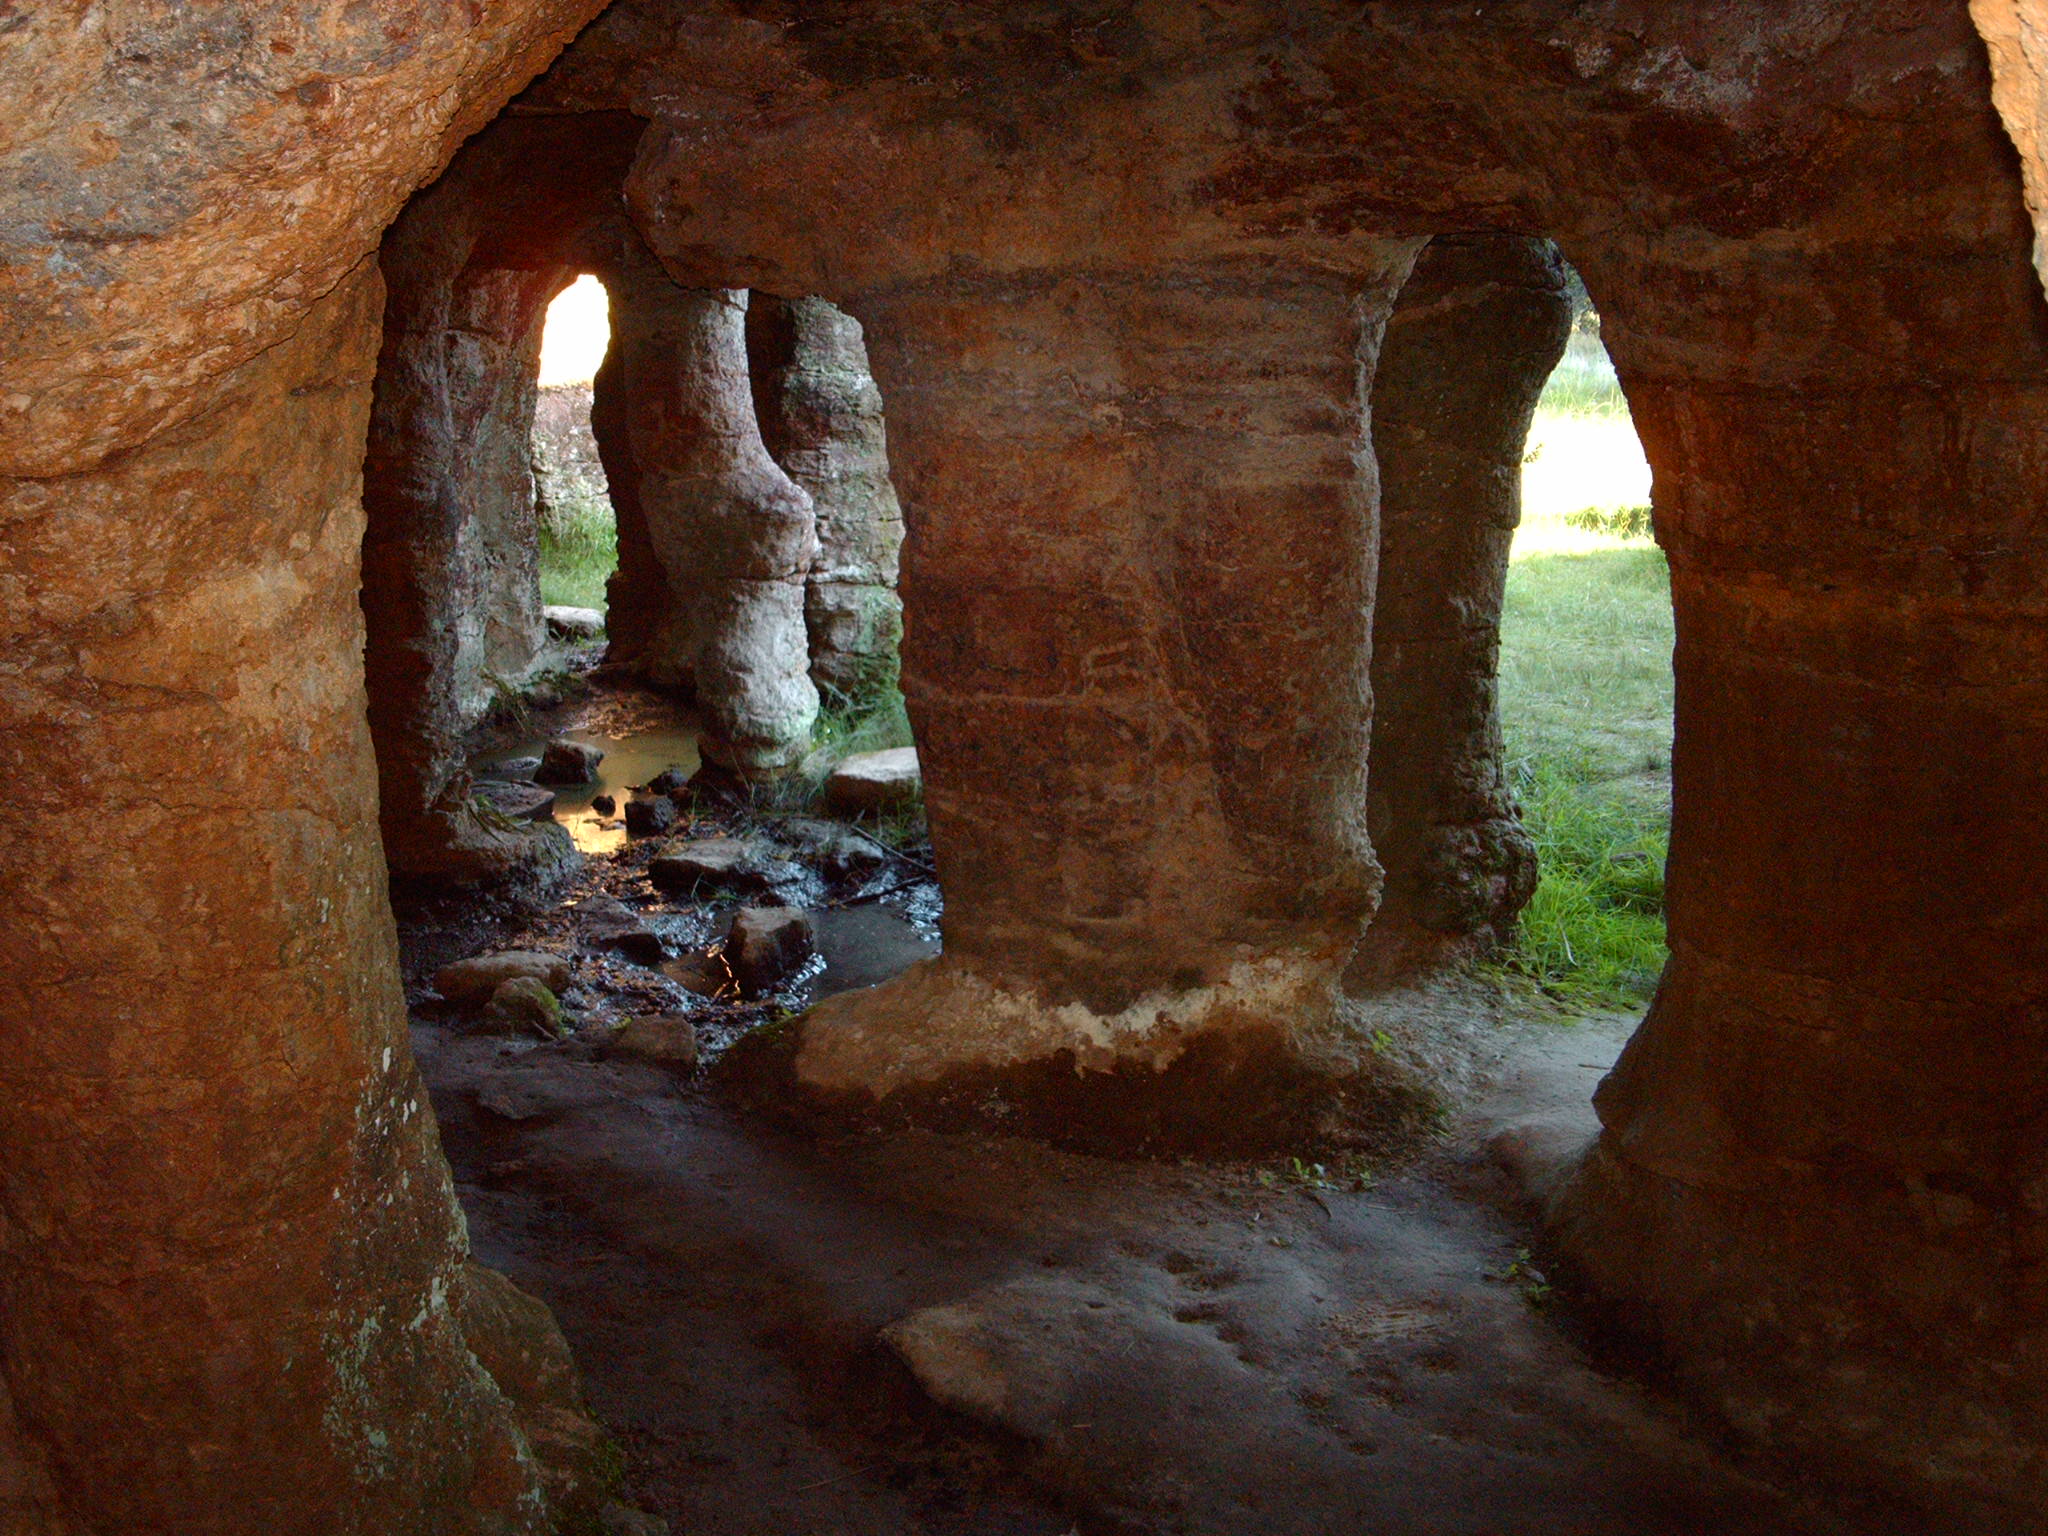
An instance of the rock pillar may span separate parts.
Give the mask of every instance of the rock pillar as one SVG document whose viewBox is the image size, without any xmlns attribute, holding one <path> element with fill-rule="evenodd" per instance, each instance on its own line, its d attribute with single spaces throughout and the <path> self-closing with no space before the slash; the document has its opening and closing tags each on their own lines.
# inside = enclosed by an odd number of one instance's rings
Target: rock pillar
<svg viewBox="0 0 2048 1536">
<path fill-rule="evenodd" d="M 551 1529 L 529 1443 L 465 1331 L 465 1235 L 408 1045 L 377 830 L 376 781 L 361 674 L 359 449 L 366 427 L 382 293 L 367 261 L 285 338 L 236 373 L 203 423 L 63 478 L 0 482 L 12 603 L 10 686 L 0 693 L 4 845 L 34 854 L 0 863 L 0 1013 L 9 1021 L 0 1095 L 0 1360 L 15 1416 L 46 1456 L 54 1490 L 79 1530 L 242 1533 L 535 1533 Z"/>
<path fill-rule="evenodd" d="M 562 270 L 441 270 L 432 253 L 416 249 L 403 222 L 384 251 L 392 282 L 365 469 L 364 603 L 372 724 L 379 746 L 382 821 L 390 866 L 396 873 L 470 883 L 561 855 L 543 829 L 506 829 L 476 812 L 461 767 L 462 733 L 485 713 L 495 691 L 523 681 L 543 641 L 537 574 L 538 543 L 529 444 L 545 305 L 570 274 Z"/>
<path fill-rule="evenodd" d="M 946 903 L 944 956 L 893 983 L 814 1008 L 795 1035 L 798 1084 L 824 1099 L 940 1108 L 990 1093 L 1053 1134 L 1156 1144 L 1203 1138 L 1234 1144 L 1303 1127 L 1350 1063 L 1327 1039 L 1337 977 L 1378 886 L 1364 824 L 1375 496 L 1362 393 L 1387 306 L 1414 247 L 1402 242 L 1362 277 L 1293 270 L 1253 261 L 1191 265 L 1152 277 L 1053 275 L 920 288 L 862 302 L 906 510 L 904 669 Z"/>
<path fill-rule="evenodd" d="M 1382 976 L 1428 965 L 1503 936 L 1536 887 L 1536 859 L 1505 778 L 1497 692 L 1499 629 L 1509 550 L 1520 515 L 1521 460 L 1535 404 L 1566 343 L 1571 316 L 1562 260 L 1548 240 L 1492 235 L 1440 237 L 1425 249 L 1390 318 L 1373 392 L 1373 431 L 1382 487 L 1378 597 L 1373 622 L 1374 723 L 1368 812 L 1373 845 L 1386 870 L 1385 896 L 1360 955 L 1367 969 Z"/>
<path fill-rule="evenodd" d="M 2040 1425 L 2048 1411 L 2048 991 L 2048 817 L 2048 328 L 2015 198 L 1982 244 L 1830 251 L 1808 259 L 1678 242 L 1596 277 L 1596 291 L 1633 295 L 1615 348 L 1657 479 L 1657 531 L 1671 558 L 1677 622 L 1674 817 L 1668 879 L 1671 961 L 1651 1014 L 1596 1097 L 1604 1132 L 1553 1211 L 1556 1237 L 1596 1292 L 1671 1350 L 1682 1372 L 1757 1440 L 1902 1489 L 2048 1504 Z M 1692 305 L 1705 270 L 1744 304 Z"/>
<path fill-rule="evenodd" d="M 614 474 L 621 401 L 632 464 L 620 490 L 621 567 L 610 596 L 627 614 L 628 648 L 651 681 L 693 693 L 708 728 L 701 748 L 709 759 L 742 776 L 791 766 L 807 748 L 819 701 L 809 673 L 805 623 L 805 583 L 817 545 L 810 497 L 770 458 L 757 426 L 745 351 L 746 292 L 683 289 L 643 266 L 620 275 L 613 312 L 616 385 L 607 377 L 599 411 L 607 474 Z"/>
<path fill-rule="evenodd" d="M 753 386 L 764 442 L 780 466 L 812 497 L 820 546 L 805 589 L 812 678 L 824 690 L 852 698 L 893 672 L 902 627 L 896 588 L 903 527 L 901 507 L 891 481 L 881 395 L 871 375 L 860 323 L 820 298 L 787 300 L 756 292 L 750 299 L 746 332 Z"/>
</svg>

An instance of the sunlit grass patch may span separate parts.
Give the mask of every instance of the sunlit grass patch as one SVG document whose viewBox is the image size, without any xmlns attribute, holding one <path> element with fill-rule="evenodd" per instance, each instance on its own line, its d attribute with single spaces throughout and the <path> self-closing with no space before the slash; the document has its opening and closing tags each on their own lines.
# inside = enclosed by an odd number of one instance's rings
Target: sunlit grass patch
<svg viewBox="0 0 2048 1536">
<path fill-rule="evenodd" d="M 1668 846 L 1668 812 L 1639 798 L 1613 792 L 1610 783 L 1558 759 L 1524 758 L 1510 764 L 1527 828 L 1537 847 L 1542 879 L 1520 921 L 1511 965 L 1547 990 L 1582 1002 L 1627 1003 L 1652 991 L 1665 960 L 1664 867 Z"/>
<path fill-rule="evenodd" d="M 617 528 L 611 504 L 603 492 L 558 490 L 539 526 L 539 574 L 542 603 L 606 609 L 605 583 L 617 565 Z"/>
<path fill-rule="evenodd" d="M 1500 664 L 1501 708 L 1511 777 L 1540 858 L 1541 884 L 1520 922 L 1509 965 L 1556 995 L 1587 1003 L 1631 1004 L 1650 993 L 1666 959 L 1662 880 L 1669 836 L 1673 620 L 1666 560 L 1650 539 L 1650 474 L 1618 384 L 1596 337 L 1579 334 L 1543 397 L 1523 464 L 1524 513 L 1509 572 Z"/>
</svg>

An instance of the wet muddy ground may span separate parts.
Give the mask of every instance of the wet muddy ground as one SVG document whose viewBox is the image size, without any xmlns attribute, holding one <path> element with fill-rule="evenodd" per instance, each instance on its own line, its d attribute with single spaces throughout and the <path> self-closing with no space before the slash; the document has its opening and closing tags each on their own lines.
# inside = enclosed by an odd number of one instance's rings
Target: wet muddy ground
<svg viewBox="0 0 2048 1536">
<path fill-rule="evenodd" d="M 867 984 L 933 950 L 937 894 L 915 881 L 866 901 L 857 882 L 822 880 L 798 893 L 819 910 L 827 957 L 776 998 L 708 996 L 676 977 L 712 954 L 733 903 L 679 899 L 646 884 L 651 845 L 621 841 L 547 901 L 400 900 L 414 1036 L 479 1256 L 552 1305 L 576 1351 L 592 1406 L 623 1446 L 629 1495 L 680 1533 L 1045 1536 L 1156 1533 L 1457 1533 L 1461 1536 L 1772 1536 L 1934 1531 L 1904 1510 L 1857 1508 L 1735 1458 L 1634 1359 L 1590 1344 L 1573 1298 L 1530 1255 L 1531 1184 L 1592 1127 L 1588 1097 L 1634 1021 L 1516 1017 L 1486 988 L 1416 999 L 1415 1007 L 1457 1011 L 1496 1043 L 1487 1087 L 1450 1117 L 1440 1141 L 1403 1167 L 1131 1162 L 1076 1155 L 1015 1138 L 909 1133 L 814 1141 L 759 1122 L 725 1103 L 706 1075 L 604 1058 L 589 1042 L 625 1013 L 688 1009 L 711 1057 L 737 1034 L 829 985 Z M 425 978 L 443 961 L 505 947 L 539 947 L 572 957 L 568 1002 L 583 1037 L 554 1042 L 483 1035 L 433 999 Z M 646 967 L 580 941 L 575 906 L 606 894 L 649 912 L 674 958 Z M 748 814 L 705 809 L 704 827 L 730 831 Z M 898 864 L 861 877 L 881 886 L 916 868 Z"/>
</svg>

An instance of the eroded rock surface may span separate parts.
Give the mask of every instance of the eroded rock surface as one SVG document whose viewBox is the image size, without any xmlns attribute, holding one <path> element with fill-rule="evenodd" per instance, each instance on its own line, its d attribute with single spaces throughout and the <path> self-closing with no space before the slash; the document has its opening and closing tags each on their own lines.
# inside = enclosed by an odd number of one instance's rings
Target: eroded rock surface
<svg viewBox="0 0 2048 1536">
<path fill-rule="evenodd" d="M 810 496 L 770 458 L 757 426 L 744 345 L 745 292 L 681 289 L 643 264 L 622 280 L 614 313 L 616 375 L 600 376 L 593 416 L 621 521 L 621 558 L 611 597 L 624 653 L 649 679 L 694 695 L 709 727 L 699 746 L 708 759 L 741 776 L 771 773 L 792 766 L 807 746 L 819 699 L 810 677 L 804 613 L 806 580 L 818 545 Z"/>
<path fill-rule="evenodd" d="M 1183 1138 L 1229 1122 L 1298 1135 L 1358 1076 L 1322 1073 L 1294 1118 L 1286 1086 L 1347 1051 L 1336 983 L 1377 887 L 1363 821 L 1376 495 L 1365 445 L 1378 337 L 1416 248 L 1442 230 L 1553 235 L 1592 286 L 1652 464 L 1680 634 L 1668 973 L 1652 1014 L 1600 1094 L 1602 1139 L 1552 1202 L 1554 1238 L 1592 1289 L 1667 1351 L 1679 1379 L 1751 1438 L 1997 1531 L 2048 1509 L 2048 1372 L 2039 1361 L 2047 966 L 2048 333 L 2017 166 L 1966 11 L 1938 0 L 1381 6 L 852 7 L 785 18 L 621 0 L 528 101 L 538 120 L 621 110 L 647 120 L 624 181 L 629 218 L 672 287 L 823 295 L 864 325 L 906 513 L 906 670 L 948 910 L 942 958 L 793 1030 L 792 1084 L 873 1106 L 905 1093 L 1037 1084 L 1049 1123 L 1093 1104 Z M 0 1338 L 13 1405 L 59 1504 L 87 1530 L 541 1530 L 536 1448 L 449 1301 L 467 1260 L 445 1173 L 400 1033 L 360 673 L 358 480 L 383 299 L 368 257 L 402 202 L 597 7 L 529 0 L 442 11 L 372 2 L 343 8 L 43 5 L 12 20 L 4 71 L 0 503 L 8 528 L 3 902 L 9 1089 L 0 1100 L 10 1239 L 0 1259 Z M 757 467 L 727 366 L 717 451 L 755 479 L 752 537 L 704 547 L 730 604 L 675 661 L 704 678 L 751 646 L 773 660 L 716 724 L 738 771 L 785 763 L 807 726 L 801 492 Z M 492 1090 L 509 1123 L 557 1124 L 594 1106 L 584 1082 L 536 1062 Z M 471 285 L 442 335 L 514 352 L 523 278 Z M 1980 5 L 2028 164 L 2026 6 Z M 637 472 L 649 530 L 707 482 L 686 436 Z M 385 815 L 444 819 L 461 807 L 426 749 L 384 782 Z M 676 316 L 672 359 L 692 337 L 739 355 L 736 297 Z M 458 869 L 494 863 L 444 827 L 420 844 Z M 91 770 L 61 785 L 28 769 L 68 754 Z M 679 399 L 660 377 L 626 402 Z"/>
<path fill-rule="evenodd" d="M 10 1233 L 0 1265 L 0 1331 L 12 1404 L 59 1509 L 36 1517 L 54 1529 L 184 1532 L 544 1532 L 551 1525 L 533 1443 L 477 1353 L 456 1296 L 468 1267 L 461 1221 L 405 1037 L 377 825 L 376 775 L 363 707 L 360 474 L 382 300 L 371 252 L 402 201 L 598 8 L 587 0 L 525 0 L 472 14 L 402 6 L 217 8 L 60 4 L 15 14 L 0 61 L 0 198 L 8 211 L 0 241 L 0 466 L 10 604 L 0 728 L 12 788 L 1 811 L 7 1089 L 0 1112 Z M 91 769 L 66 781 L 16 771 L 61 743 Z"/>
<path fill-rule="evenodd" d="M 806 611 L 812 675 L 820 687 L 851 698 L 870 690 L 893 670 L 902 629 L 896 588 L 903 531 L 901 508 L 890 478 L 882 400 L 869 368 L 860 323 L 819 298 L 787 300 L 756 292 L 750 299 L 747 322 L 748 360 L 763 440 L 774 459 L 812 498 L 819 546 L 806 579 Z"/>
<path fill-rule="evenodd" d="M 1503 939 L 1538 883 L 1537 859 L 1506 780 L 1496 682 L 1500 620 L 1510 546 L 1520 515 L 1521 459 L 1537 399 L 1564 349 L 1572 315 L 1561 257 L 1549 242 L 1514 236 L 1439 237 L 1423 250 L 1390 319 L 1373 388 L 1373 437 L 1381 473 L 1380 559 L 1373 623 L 1374 716 L 1368 811 L 1373 846 L 1387 873 L 1383 901 L 1365 940 L 1359 970 L 1379 976 L 1432 965 Z"/>
</svg>

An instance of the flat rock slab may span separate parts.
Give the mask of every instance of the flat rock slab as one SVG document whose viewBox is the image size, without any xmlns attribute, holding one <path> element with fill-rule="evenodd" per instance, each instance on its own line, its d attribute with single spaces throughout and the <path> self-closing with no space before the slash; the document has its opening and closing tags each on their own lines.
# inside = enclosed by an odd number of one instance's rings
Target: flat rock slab
<svg viewBox="0 0 2048 1536">
<path fill-rule="evenodd" d="M 665 891 L 686 892 L 705 889 L 722 889 L 740 897 L 769 893 L 777 886 L 803 880 L 802 867 L 775 857 L 755 842 L 733 838 L 677 839 L 666 845 L 649 866 L 648 875 L 654 884 Z"/>
<path fill-rule="evenodd" d="M 775 828 L 774 839 L 832 879 L 853 879 L 865 877 L 880 868 L 889 858 L 888 851 L 872 839 L 839 824 L 816 818 L 791 818 Z"/>
<path fill-rule="evenodd" d="M 563 738 L 551 741 L 545 750 L 539 767 L 534 776 L 537 784 L 578 785 L 590 782 L 595 776 L 605 753 L 597 747 Z"/>
<path fill-rule="evenodd" d="M 914 746 L 851 756 L 843 760 L 833 771 L 826 784 L 826 802 L 834 809 L 848 815 L 891 809 L 915 799 L 921 790 L 921 774 Z"/>
<path fill-rule="evenodd" d="M 485 780 L 476 783 L 475 794 L 504 815 L 514 820 L 544 821 L 552 816 L 556 801 L 556 792 L 536 784 Z"/>
<path fill-rule="evenodd" d="M 454 962 L 434 972 L 433 987 L 447 1000 L 459 1002 L 487 999 L 505 982 L 521 977 L 534 979 L 557 994 L 570 984 L 570 963 L 562 957 L 537 951 L 505 951 Z"/>
<path fill-rule="evenodd" d="M 549 634 L 558 638 L 583 641 L 601 638 L 605 634 L 606 623 L 604 614 L 596 609 L 564 605 L 546 605 L 542 611 Z"/>
</svg>

